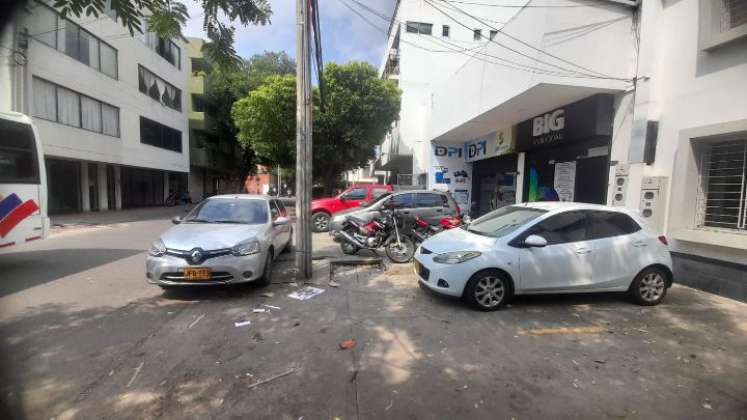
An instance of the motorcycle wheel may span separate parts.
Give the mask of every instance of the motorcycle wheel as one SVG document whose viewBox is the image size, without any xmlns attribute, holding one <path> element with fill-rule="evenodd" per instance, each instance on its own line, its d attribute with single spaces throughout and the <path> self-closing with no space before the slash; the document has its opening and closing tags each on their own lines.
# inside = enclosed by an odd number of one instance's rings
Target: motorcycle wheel
<svg viewBox="0 0 747 420">
<path fill-rule="evenodd" d="M 360 248 L 353 244 L 349 242 L 345 241 L 342 241 L 340 245 L 342 252 L 347 255 L 354 255 L 358 252 Z"/>
<path fill-rule="evenodd" d="M 400 236 L 400 244 L 397 243 L 396 239 L 389 241 L 385 247 L 386 253 L 389 259 L 396 263 L 405 263 L 411 260 L 414 254 L 415 248 L 413 241 L 408 236 Z"/>
</svg>

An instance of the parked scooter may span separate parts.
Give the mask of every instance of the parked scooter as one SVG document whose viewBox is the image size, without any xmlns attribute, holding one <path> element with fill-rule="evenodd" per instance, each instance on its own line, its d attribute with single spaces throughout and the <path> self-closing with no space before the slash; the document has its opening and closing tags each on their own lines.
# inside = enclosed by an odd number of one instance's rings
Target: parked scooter
<svg viewBox="0 0 747 420">
<path fill-rule="evenodd" d="M 381 216 L 368 222 L 363 221 L 354 217 L 348 217 L 345 221 L 335 240 L 339 241 L 343 252 L 350 255 L 357 253 L 360 249 L 367 249 L 375 251 L 383 246 L 389 259 L 396 263 L 404 263 L 410 261 L 415 251 L 415 246 L 410 236 L 400 231 L 402 225 L 401 216 L 397 215 L 391 210 L 381 210 Z"/>
</svg>

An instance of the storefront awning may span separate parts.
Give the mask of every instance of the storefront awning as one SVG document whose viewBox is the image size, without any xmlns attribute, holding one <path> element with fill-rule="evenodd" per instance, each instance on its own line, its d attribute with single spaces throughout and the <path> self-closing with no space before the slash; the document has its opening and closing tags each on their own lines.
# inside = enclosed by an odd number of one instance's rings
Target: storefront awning
<svg viewBox="0 0 747 420">
<path fill-rule="evenodd" d="M 503 127 L 508 127 L 543 113 L 590 96 L 600 93 L 617 93 L 619 90 L 579 86 L 548 84 L 539 84 L 537 85 L 444 133 L 435 135 L 430 141 L 440 144 L 462 144 L 467 141 L 487 134 Z"/>
<path fill-rule="evenodd" d="M 389 171 L 395 171 L 401 173 L 412 173 L 412 155 L 404 155 L 398 154 L 392 156 L 387 162 L 378 169 Z"/>
</svg>

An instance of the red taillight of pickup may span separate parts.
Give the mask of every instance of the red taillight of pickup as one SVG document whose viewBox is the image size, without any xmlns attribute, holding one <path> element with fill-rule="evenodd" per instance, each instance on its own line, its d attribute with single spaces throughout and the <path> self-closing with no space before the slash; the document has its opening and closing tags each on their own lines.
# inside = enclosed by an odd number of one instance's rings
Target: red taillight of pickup
<svg viewBox="0 0 747 420">
<path fill-rule="evenodd" d="M 658 239 L 663 245 L 667 246 L 669 245 L 666 236 L 662 235 L 658 237 Z"/>
</svg>

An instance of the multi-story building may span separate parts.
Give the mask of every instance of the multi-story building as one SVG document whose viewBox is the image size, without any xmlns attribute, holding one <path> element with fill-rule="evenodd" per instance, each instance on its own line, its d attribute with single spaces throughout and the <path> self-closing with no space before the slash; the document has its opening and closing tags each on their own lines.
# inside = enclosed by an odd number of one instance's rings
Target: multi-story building
<svg viewBox="0 0 747 420">
<path fill-rule="evenodd" d="M 190 160 L 189 190 L 193 199 L 197 200 L 220 193 L 234 193 L 242 190 L 242 177 L 244 173 L 242 154 L 242 150 L 234 138 L 223 139 L 216 135 L 212 127 L 211 115 L 206 112 L 206 102 L 205 98 L 206 78 L 211 67 L 202 50 L 204 40 L 197 38 L 188 38 L 187 51 L 187 64 L 189 71 L 189 78 L 187 86 L 189 129 Z"/>
<path fill-rule="evenodd" d="M 493 0 L 476 4 L 422 0 L 400 0 L 396 9 L 381 70 L 382 77 L 397 79 L 403 92 L 401 119 L 383 142 L 381 163 L 391 174 L 412 172 L 413 184 L 450 189 L 461 206 L 476 216 L 509 203 L 542 200 L 566 200 L 625 206 L 636 210 L 670 238 L 678 281 L 743 299 L 747 298 L 747 57 L 747 3 L 734 0 L 681 0 L 677 2 L 610 0 L 560 0 L 518 8 L 515 1 Z"/>
<path fill-rule="evenodd" d="M 56 213 L 127 208 L 162 204 L 169 191 L 186 189 L 190 150 L 186 145 L 187 119 L 183 109 L 183 93 L 187 78 L 182 56 L 183 44 L 177 40 L 160 39 L 147 30 L 133 37 L 121 24 L 112 18 L 113 12 L 99 16 L 63 17 L 47 2 L 36 1 L 19 10 L 3 33 L 0 45 L 5 46 L 0 65 L 0 93 L 3 106 L 32 116 L 42 139 L 47 169 L 49 213 Z"/>
</svg>

